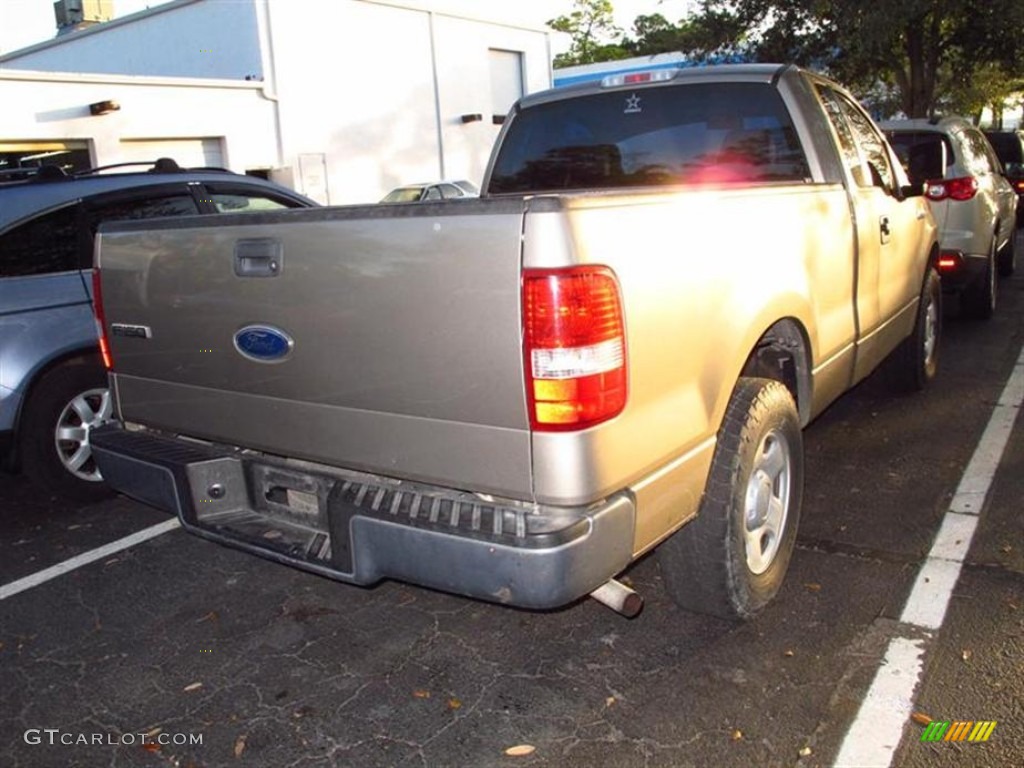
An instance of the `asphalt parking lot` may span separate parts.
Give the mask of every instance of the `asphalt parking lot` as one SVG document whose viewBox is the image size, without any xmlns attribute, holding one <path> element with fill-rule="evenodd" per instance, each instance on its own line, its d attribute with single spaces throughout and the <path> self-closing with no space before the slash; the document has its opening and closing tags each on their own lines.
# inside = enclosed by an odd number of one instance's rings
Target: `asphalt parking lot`
<svg viewBox="0 0 1024 768">
<path fill-rule="evenodd" d="M 648 603 L 639 618 L 627 621 L 590 599 L 549 614 L 517 611 L 391 582 L 365 591 L 260 560 L 172 530 L 0 600 L 0 766 L 820 766 L 834 764 L 895 637 L 923 634 L 902 620 L 905 605 L 937 532 L 1024 345 L 1024 274 L 1002 282 L 997 316 L 989 323 L 961 322 L 947 306 L 941 373 L 935 386 L 923 395 L 893 396 L 876 376 L 837 403 L 806 431 L 807 481 L 800 540 L 782 596 L 763 616 L 742 626 L 685 613 L 663 596 L 657 562 L 647 557 L 626 574 Z M 986 743 L 921 743 L 922 726 L 902 714 L 892 765 L 1024 766 L 1024 424 L 1018 422 L 1002 455 L 942 627 L 927 637 L 912 709 L 936 720 L 998 722 Z M 167 519 L 164 515 L 124 498 L 78 508 L 37 493 L 20 478 L 0 475 L 0 588 Z"/>
</svg>

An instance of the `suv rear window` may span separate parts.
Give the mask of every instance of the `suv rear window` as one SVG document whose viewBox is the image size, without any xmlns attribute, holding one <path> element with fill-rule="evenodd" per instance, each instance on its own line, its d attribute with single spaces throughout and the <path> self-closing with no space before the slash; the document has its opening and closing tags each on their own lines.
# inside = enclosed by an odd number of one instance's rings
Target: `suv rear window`
<svg viewBox="0 0 1024 768">
<path fill-rule="evenodd" d="M 886 131 L 891 146 L 914 184 L 922 183 L 927 180 L 943 179 L 947 167 L 953 164 L 955 159 L 950 141 L 944 134 L 934 131 Z"/>
<path fill-rule="evenodd" d="M 805 181 L 811 174 L 785 105 L 774 87 L 758 83 L 680 85 L 620 90 L 541 104 L 525 109 L 515 117 L 504 140 L 490 180 L 490 193 L 517 193 L 695 183 Z"/>
</svg>

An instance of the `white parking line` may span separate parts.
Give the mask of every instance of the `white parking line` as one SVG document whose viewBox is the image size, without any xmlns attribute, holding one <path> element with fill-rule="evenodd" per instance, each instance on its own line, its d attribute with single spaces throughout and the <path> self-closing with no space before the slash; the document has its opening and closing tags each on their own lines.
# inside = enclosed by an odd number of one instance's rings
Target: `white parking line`
<svg viewBox="0 0 1024 768">
<path fill-rule="evenodd" d="M 891 639 L 884 659 L 852 725 L 847 733 L 835 762 L 835 768 L 888 768 L 900 743 L 905 723 L 912 710 L 915 692 L 923 671 L 923 657 L 943 621 L 978 523 L 978 519 L 1024 399 L 1024 352 L 1023 348 L 963 476 L 901 615 L 901 621 L 917 639 L 903 635 Z"/>
<path fill-rule="evenodd" d="M 0 600 L 3 600 L 81 567 L 180 527 L 179 519 L 174 518 L 142 530 L 95 549 L 85 552 L 58 564 L 5 585 L 0 586 Z"/>
</svg>

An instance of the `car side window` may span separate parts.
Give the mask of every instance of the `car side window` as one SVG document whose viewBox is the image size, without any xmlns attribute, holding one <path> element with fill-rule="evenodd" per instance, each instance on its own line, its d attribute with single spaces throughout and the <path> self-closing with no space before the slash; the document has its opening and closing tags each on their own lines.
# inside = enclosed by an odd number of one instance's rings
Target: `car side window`
<svg viewBox="0 0 1024 768">
<path fill-rule="evenodd" d="M 194 199 L 187 193 L 179 193 L 147 197 L 119 197 L 87 203 L 85 209 L 86 213 L 87 235 L 83 242 L 82 268 L 91 268 L 92 250 L 92 242 L 100 223 L 114 221 L 146 219 L 150 218 L 191 215 L 198 215 L 199 211 Z"/>
<path fill-rule="evenodd" d="M 454 199 L 464 197 L 464 193 L 453 185 L 447 184 L 442 184 L 440 187 L 441 194 L 444 199 Z"/>
<path fill-rule="evenodd" d="M 238 184 L 207 182 L 200 186 L 192 188 L 200 198 L 200 202 L 210 204 L 220 213 L 241 213 L 271 211 L 291 208 L 304 207 L 298 202 L 270 191 Z"/>
<path fill-rule="evenodd" d="M 16 227 L 0 236 L 0 277 L 15 277 L 48 274 L 79 269 L 78 232 L 78 205 L 71 205 L 37 217 Z"/>
<path fill-rule="evenodd" d="M 988 143 L 980 132 L 972 130 L 966 130 L 962 135 L 962 147 L 964 154 L 964 161 L 966 166 L 973 175 L 986 175 L 994 173 L 994 167 L 990 159 Z"/>
<path fill-rule="evenodd" d="M 262 195 L 247 193 L 210 193 L 209 200 L 220 213 L 238 213 L 259 212 L 285 209 L 292 206 L 288 206 L 281 202 Z"/>
<path fill-rule="evenodd" d="M 832 101 L 832 106 L 828 109 L 830 118 L 835 123 L 833 113 L 838 112 L 846 121 L 854 142 L 862 155 L 859 172 L 851 165 L 851 171 L 859 186 L 872 186 L 877 182 L 872 176 L 873 172 L 877 172 L 883 185 L 887 188 L 894 188 L 895 176 L 886 147 L 886 142 L 864 112 L 844 95 L 829 88 L 821 87 L 820 91 L 826 104 Z"/>
<path fill-rule="evenodd" d="M 440 190 L 436 186 L 432 186 L 427 189 L 425 194 L 422 200 L 431 201 L 443 199 Z"/>
</svg>

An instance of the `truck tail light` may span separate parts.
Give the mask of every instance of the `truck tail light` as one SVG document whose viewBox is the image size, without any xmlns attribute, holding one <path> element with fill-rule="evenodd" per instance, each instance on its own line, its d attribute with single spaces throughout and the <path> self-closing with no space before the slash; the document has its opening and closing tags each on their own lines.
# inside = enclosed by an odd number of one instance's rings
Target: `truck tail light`
<svg viewBox="0 0 1024 768">
<path fill-rule="evenodd" d="M 610 269 L 598 266 L 583 266 L 561 269 L 527 269 L 523 279 L 524 355 L 528 406 L 532 429 L 544 431 L 580 430 L 612 418 L 624 409 L 627 393 L 626 358 L 624 321 L 618 283 Z"/>
<path fill-rule="evenodd" d="M 927 198 L 934 201 L 940 201 L 947 198 L 958 201 L 965 201 L 973 198 L 979 189 L 978 180 L 974 177 L 969 176 L 945 180 L 935 180 L 927 181 L 925 185 L 925 193 Z"/>
<path fill-rule="evenodd" d="M 112 358 L 106 330 L 106 325 L 102 298 L 100 272 L 98 268 L 93 270 L 92 278 L 94 314 L 96 322 L 100 349 L 104 365 L 107 370 L 112 369 Z"/>
</svg>

